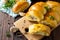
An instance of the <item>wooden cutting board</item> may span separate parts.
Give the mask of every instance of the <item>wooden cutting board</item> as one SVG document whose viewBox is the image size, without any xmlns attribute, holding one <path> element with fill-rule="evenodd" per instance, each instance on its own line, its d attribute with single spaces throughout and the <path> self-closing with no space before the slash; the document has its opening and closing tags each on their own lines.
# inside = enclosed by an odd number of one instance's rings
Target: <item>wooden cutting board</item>
<svg viewBox="0 0 60 40">
<path fill-rule="evenodd" d="M 12 25 L 13 26 L 14 19 L 10 16 L 7 14 L 3 12 L 0 12 L 0 40 L 13 40 L 13 35 L 14 34 L 10 33 L 11 37 L 7 37 L 6 34 L 8 31 L 9 33 L 9 29 Z"/>
<path fill-rule="evenodd" d="M 24 36 L 29 40 L 39 40 L 43 38 L 43 36 L 39 35 L 32 35 L 26 32 L 26 28 L 30 27 L 28 26 L 34 23 L 29 21 L 24 17 L 22 17 L 22 18 L 18 20 L 14 23 L 15 27 L 19 29 Z"/>
</svg>

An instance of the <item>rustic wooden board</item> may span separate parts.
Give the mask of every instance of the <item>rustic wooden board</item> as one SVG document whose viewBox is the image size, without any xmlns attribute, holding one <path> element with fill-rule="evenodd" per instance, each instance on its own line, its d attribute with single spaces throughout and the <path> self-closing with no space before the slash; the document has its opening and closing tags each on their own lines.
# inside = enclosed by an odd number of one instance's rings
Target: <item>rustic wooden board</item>
<svg viewBox="0 0 60 40">
<path fill-rule="evenodd" d="M 15 27 L 19 29 L 24 36 L 29 40 L 39 40 L 43 38 L 43 36 L 41 35 L 32 35 L 28 33 L 25 32 L 25 29 L 29 27 L 29 25 L 30 25 L 35 22 L 31 22 L 29 21 L 24 17 L 23 17 L 14 23 Z"/>
<path fill-rule="evenodd" d="M 11 33 L 10 32 L 11 36 L 9 39 L 6 35 L 6 32 L 8 32 L 10 27 L 13 26 L 14 19 L 10 16 L 7 14 L 3 12 L 0 12 L 0 40 L 13 40 L 13 34 Z"/>
</svg>

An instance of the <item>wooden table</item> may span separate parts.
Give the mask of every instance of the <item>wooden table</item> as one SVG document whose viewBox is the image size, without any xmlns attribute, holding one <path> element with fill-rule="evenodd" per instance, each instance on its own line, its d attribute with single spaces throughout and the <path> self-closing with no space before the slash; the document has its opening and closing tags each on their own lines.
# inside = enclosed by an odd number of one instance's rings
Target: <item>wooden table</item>
<svg viewBox="0 0 60 40">
<path fill-rule="evenodd" d="M 9 30 L 9 28 L 13 25 L 14 19 L 15 18 L 13 18 L 7 14 L 2 12 L 0 12 L 0 40 L 13 40 L 13 35 L 14 34 L 10 33 L 11 37 L 9 39 L 6 35 L 8 34 L 6 34 Z"/>
</svg>

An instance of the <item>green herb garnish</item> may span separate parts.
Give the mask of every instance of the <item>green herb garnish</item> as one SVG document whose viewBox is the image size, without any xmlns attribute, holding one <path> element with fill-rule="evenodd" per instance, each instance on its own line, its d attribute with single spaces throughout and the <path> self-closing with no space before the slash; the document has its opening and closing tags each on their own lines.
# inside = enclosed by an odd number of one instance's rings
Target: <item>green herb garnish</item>
<svg viewBox="0 0 60 40">
<path fill-rule="evenodd" d="M 51 7 L 50 9 L 48 6 L 43 7 L 48 11 L 50 11 Z"/>
<path fill-rule="evenodd" d="M 54 20 L 55 19 L 54 16 L 50 16 L 49 15 L 50 19 Z"/>
<path fill-rule="evenodd" d="M 15 0 L 7 0 L 7 1 L 4 6 L 3 8 L 10 8 L 15 4 Z"/>
</svg>

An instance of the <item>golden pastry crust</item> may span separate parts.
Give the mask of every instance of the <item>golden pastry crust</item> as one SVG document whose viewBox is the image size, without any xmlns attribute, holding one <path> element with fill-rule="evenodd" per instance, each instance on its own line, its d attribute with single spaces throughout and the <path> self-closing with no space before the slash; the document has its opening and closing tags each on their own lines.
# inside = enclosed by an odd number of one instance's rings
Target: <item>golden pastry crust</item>
<svg viewBox="0 0 60 40">
<path fill-rule="evenodd" d="M 27 2 L 19 2 L 21 1 L 18 2 L 13 6 L 12 11 L 16 13 L 21 12 L 19 11 L 24 11 L 29 5 L 29 3 Z"/>
<path fill-rule="evenodd" d="M 42 20 L 42 23 L 46 25 L 48 25 L 52 28 L 56 28 L 58 23 L 59 20 L 60 22 L 60 18 L 59 14 L 58 14 L 54 12 L 49 11 L 51 12 L 47 13 L 44 17 L 44 20 Z M 58 17 L 58 18 L 57 19 L 57 17 Z"/>
<path fill-rule="evenodd" d="M 51 31 L 51 30 L 48 26 L 41 24 L 33 24 L 29 26 L 29 33 L 32 34 L 41 35 L 45 36 L 49 36 Z"/>
<path fill-rule="evenodd" d="M 46 19 L 42 21 L 42 24 L 48 25 L 49 26 L 53 29 L 57 27 L 57 21 L 56 20 L 52 20 L 48 17 L 46 17 Z"/>
<path fill-rule="evenodd" d="M 53 1 L 47 1 L 46 4 L 49 5 L 50 8 L 55 7 L 60 5 L 60 3 Z"/>
<path fill-rule="evenodd" d="M 60 6 L 52 8 L 52 11 L 60 15 Z"/>
<path fill-rule="evenodd" d="M 50 11 L 49 16 L 53 16 L 54 18 L 57 22 L 58 24 L 60 21 L 60 17 L 59 13 L 55 12 L 51 12 Z"/>
<path fill-rule="evenodd" d="M 45 2 L 37 2 L 36 5 L 37 5 L 44 6 L 42 7 L 48 6 Z"/>
<path fill-rule="evenodd" d="M 31 21 L 37 21 L 38 22 L 44 19 L 44 15 L 45 15 L 47 11 L 46 10 L 43 6 L 40 6 L 39 4 L 35 4 L 31 6 L 28 11 L 26 15 L 26 18 Z M 33 19 L 32 20 L 32 18 L 33 18 Z"/>
<path fill-rule="evenodd" d="M 26 17 L 28 20 L 33 21 L 37 21 L 38 22 L 44 19 L 44 18 L 43 14 L 37 11 L 34 10 L 32 11 L 27 12 Z"/>
<path fill-rule="evenodd" d="M 40 6 L 44 5 L 43 6 L 47 3 L 43 2 L 37 2 L 36 4 L 40 5 Z"/>
<path fill-rule="evenodd" d="M 46 14 L 47 11 L 46 10 L 43 6 L 41 6 L 37 3 L 33 5 L 29 8 L 29 11 L 33 11 L 34 10 L 42 13 L 43 15 Z"/>
</svg>

